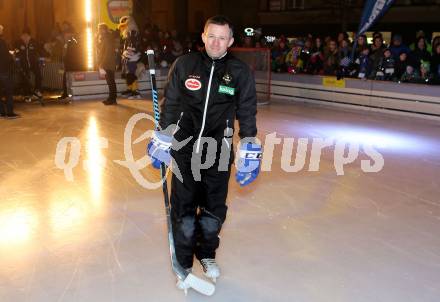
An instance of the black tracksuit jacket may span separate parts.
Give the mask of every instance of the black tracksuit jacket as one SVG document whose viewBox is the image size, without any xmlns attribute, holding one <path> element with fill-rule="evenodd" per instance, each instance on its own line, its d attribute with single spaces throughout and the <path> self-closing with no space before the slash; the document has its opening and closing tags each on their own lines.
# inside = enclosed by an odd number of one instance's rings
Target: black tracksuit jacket
<svg viewBox="0 0 440 302">
<path fill-rule="evenodd" d="M 39 59 L 41 55 L 41 50 L 39 45 L 34 39 L 30 39 L 28 45 L 21 40 L 19 40 L 16 45 L 16 56 L 20 59 L 20 63 L 21 67 L 25 70 L 31 70 L 29 69 L 39 68 Z"/>
<path fill-rule="evenodd" d="M 164 96 L 161 106 L 160 126 L 165 130 L 169 125 L 178 123 L 179 129 L 174 136 L 177 141 L 181 141 L 190 136 L 194 137 L 182 150 L 181 154 L 191 155 L 195 144 L 199 137 L 211 137 L 215 139 L 219 148 L 226 133 L 225 128 L 234 129 L 234 122 L 237 117 L 239 124 L 239 138 L 250 137 L 255 137 L 257 133 L 256 123 L 257 101 L 254 77 L 249 67 L 244 63 L 228 53 L 222 58 L 213 60 L 203 51 L 188 54 L 180 57 L 175 61 L 170 70 Z"/>
<path fill-rule="evenodd" d="M 160 126 L 165 130 L 169 125 L 178 123 L 179 129 L 173 136 L 178 141 L 183 141 L 192 135 L 191 141 L 179 150 L 170 150 L 182 174 L 183 181 L 179 181 L 173 172 L 170 200 L 174 242 L 178 261 L 185 269 L 192 266 L 194 253 L 198 259 L 215 258 L 215 252 L 219 245 L 219 233 L 222 225 L 226 218 L 227 209 L 226 202 L 230 172 L 230 166 L 233 161 L 232 134 L 235 118 L 239 121 L 239 137 L 255 137 L 257 133 L 256 122 L 257 102 L 254 78 L 248 66 L 228 53 L 222 59 L 212 60 L 204 51 L 180 56 L 171 67 L 161 107 Z M 201 170 L 200 182 L 196 181 L 194 174 L 193 155 L 197 150 L 199 136 L 215 138 L 217 145 L 216 162 L 211 168 Z M 219 155 L 224 146 L 223 141 L 229 141 L 227 149 L 230 153 L 229 164 L 225 167 L 219 159 Z M 208 156 L 206 150 L 199 145 L 201 158 Z M 197 208 L 201 209 L 197 215 Z"/>
</svg>

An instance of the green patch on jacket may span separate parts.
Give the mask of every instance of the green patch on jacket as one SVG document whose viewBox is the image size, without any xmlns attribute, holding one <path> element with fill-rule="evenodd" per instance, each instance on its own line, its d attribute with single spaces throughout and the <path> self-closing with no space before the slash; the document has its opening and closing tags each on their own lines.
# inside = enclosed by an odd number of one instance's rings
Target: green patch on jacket
<svg viewBox="0 0 440 302">
<path fill-rule="evenodd" d="M 232 96 L 235 95 L 235 88 L 230 87 L 222 85 L 220 85 L 219 88 L 218 92 L 223 94 L 227 94 Z"/>
</svg>

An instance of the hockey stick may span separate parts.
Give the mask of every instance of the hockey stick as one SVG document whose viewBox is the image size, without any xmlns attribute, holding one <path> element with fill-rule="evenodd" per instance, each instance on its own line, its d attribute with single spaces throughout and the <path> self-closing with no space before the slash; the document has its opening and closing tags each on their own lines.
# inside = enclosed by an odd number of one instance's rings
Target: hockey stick
<svg viewBox="0 0 440 302">
<path fill-rule="evenodd" d="M 205 280 L 199 278 L 191 273 L 187 272 L 179 263 L 177 260 L 172 229 L 172 223 L 170 213 L 171 208 L 168 193 L 166 174 L 167 166 L 163 163 L 161 163 L 161 176 L 163 181 L 163 185 L 162 187 L 164 196 L 166 215 L 167 219 L 168 237 L 171 260 L 172 268 L 177 277 L 187 285 L 202 294 L 210 296 L 214 293 L 215 287 L 213 284 Z M 155 120 L 156 125 L 155 126 L 157 131 L 159 128 L 159 120 L 160 116 L 159 112 L 158 95 L 155 74 L 154 50 L 148 50 L 147 52 L 149 68 L 151 87 Z"/>
</svg>

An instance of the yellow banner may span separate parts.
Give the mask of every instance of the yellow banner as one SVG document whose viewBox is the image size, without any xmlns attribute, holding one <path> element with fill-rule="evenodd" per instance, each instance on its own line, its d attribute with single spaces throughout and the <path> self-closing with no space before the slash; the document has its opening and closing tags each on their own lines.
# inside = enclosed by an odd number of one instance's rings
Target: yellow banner
<svg viewBox="0 0 440 302">
<path fill-rule="evenodd" d="M 337 80 L 337 78 L 335 77 L 323 77 L 322 84 L 323 86 L 330 87 L 344 88 L 346 87 L 344 79 Z"/>
<path fill-rule="evenodd" d="M 132 0 L 100 0 L 99 5 L 99 13 L 100 11 L 99 21 L 107 24 L 110 29 L 116 29 L 119 22 L 119 19 L 123 16 L 132 14 Z"/>
</svg>

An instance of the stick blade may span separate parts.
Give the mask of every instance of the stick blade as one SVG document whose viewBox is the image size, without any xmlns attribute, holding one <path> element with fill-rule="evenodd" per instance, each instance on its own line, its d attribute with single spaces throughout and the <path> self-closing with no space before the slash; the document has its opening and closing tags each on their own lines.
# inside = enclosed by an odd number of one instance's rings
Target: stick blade
<svg viewBox="0 0 440 302">
<path fill-rule="evenodd" d="M 215 286 L 211 283 L 198 277 L 191 273 L 185 278 L 184 283 L 188 285 L 193 289 L 198 292 L 204 295 L 209 296 L 213 295 L 215 291 Z"/>
</svg>

